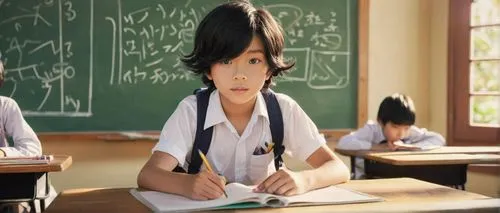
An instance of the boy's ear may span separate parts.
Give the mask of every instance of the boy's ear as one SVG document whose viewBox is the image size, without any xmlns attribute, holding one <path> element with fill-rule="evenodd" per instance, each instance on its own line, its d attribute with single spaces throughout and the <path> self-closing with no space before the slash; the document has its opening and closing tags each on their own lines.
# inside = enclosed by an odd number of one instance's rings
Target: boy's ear
<svg viewBox="0 0 500 213">
<path fill-rule="evenodd" d="M 213 79 L 210 72 L 206 72 L 208 73 L 205 73 L 206 77 L 210 80 L 214 80 Z"/>
</svg>

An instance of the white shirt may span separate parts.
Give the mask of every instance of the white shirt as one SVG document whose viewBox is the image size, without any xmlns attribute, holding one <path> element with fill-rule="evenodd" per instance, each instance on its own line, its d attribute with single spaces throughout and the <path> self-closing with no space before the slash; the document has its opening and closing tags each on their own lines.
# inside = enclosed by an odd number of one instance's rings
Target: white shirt
<svg viewBox="0 0 500 213">
<path fill-rule="evenodd" d="M 9 157 L 32 156 L 41 155 L 42 151 L 41 144 L 36 134 L 23 118 L 21 111 L 17 103 L 12 99 L 8 97 L 0 96 L 0 149 Z M 8 146 L 7 137 L 11 136 L 13 138 L 14 144 L 13 148 Z"/>
<path fill-rule="evenodd" d="M 263 147 L 265 142 L 271 142 L 272 138 L 269 124 L 269 120 L 265 102 L 260 92 L 257 98 L 256 103 L 250 120 L 241 136 L 237 132 L 226 116 L 222 108 L 218 91 L 216 89 L 210 96 L 204 128 L 214 126 L 211 144 L 206 157 L 215 171 L 226 177 L 229 182 L 239 182 L 245 184 L 257 184 L 275 171 L 274 162 L 274 155 L 272 151 L 267 154 L 253 155 L 255 148 L 259 146 Z M 159 141 L 152 150 L 168 153 L 176 158 L 181 166 L 187 171 L 195 136 L 197 115 L 196 95 L 191 95 L 182 100 L 177 108 L 164 125 Z M 315 151 L 325 143 L 325 139 L 319 133 L 317 128 L 313 122 L 293 99 L 283 94 L 275 93 L 283 115 L 284 131 L 283 145 L 285 146 L 285 152 L 298 159 L 304 161 Z"/>
<path fill-rule="evenodd" d="M 382 127 L 379 123 L 372 121 L 368 121 L 365 126 L 350 134 L 342 137 L 336 147 L 337 148 L 347 150 L 370 150 L 373 144 L 379 144 L 386 139 L 383 133 Z M 444 138 L 439 134 L 434 132 L 428 131 L 424 128 L 419 128 L 413 125 L 409 128 L 409 133 L 407 137 L 402 139 L 403 143 L 410 144 L 423 148 L 431 146 L 444 146 L 445 142 Z M 356 174 L 355 178 L 358 179 L 364 177 L 364 161 L 358 157 L 355 162 L 356 166 L 355 171 Z"/>
<path fill-rule="evenodd" d="M 368 121 L 365 126 L 352 133 L 341 138 L 338 143 L 337 148 L 341 149 L 352 150 L 370 150 L 373 144 L 378 144 L 386 139 L 383 133 L 382 127 L 379 123 L 372 121 Z M 445 140 L 440 134 L 433 132 L 428 131 L 424 128 L 419 128 L 413 125 L 409 129 L 409 135 L 401 140 L 407 144 L 411 144 L 423 148 L 429 146 L 434 146 L 436 145 L 441 146 L 445 145 Z"/>
</svg>

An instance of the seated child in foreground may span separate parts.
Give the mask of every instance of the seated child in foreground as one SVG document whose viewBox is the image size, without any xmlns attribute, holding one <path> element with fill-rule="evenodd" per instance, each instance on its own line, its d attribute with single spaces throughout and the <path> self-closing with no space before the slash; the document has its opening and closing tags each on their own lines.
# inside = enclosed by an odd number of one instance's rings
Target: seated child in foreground
<svg viewBox="0 0 500 213">
<path fill-rule="evenodd" d="M 445 145 L 445 140 L 440 134 L 428 131 L 423 128 L 419 128 L 414 125 L 416 119 L 416 115 L 414 105 L 412 99 L 408 96 L 396 93 L 385 98 L 380 105 L 377 116 L 377 122 L 372 121 L 368 121 L 365 126 L 341 138 L 337 146 L 338 149 L 351 150 L 416 150 Z M 364 177 L 364 159 L 356 158 L 355 178 L 359 179 Z"/>
<path fill-rule="evenodd" d="M 221 5 L 212 10 L 200 23 L 195 35 L 193 52 L 183 59 L 184 64 L 191 70 L 201 76 L 210 93 L 203 129 L 214 128 L 210 146 L 206 155 L 208 160 L 212 164 L 213 172 L 203 169 L 189 174 L 175 171 L 176 166 L 189 170 L 190 165 L 194 165 L 191 156 L 198 153 L 193 147 L 197 126 L 197 96 L 191 95 L 182 100 L 164 126 L 158 143 L 153 149 L 152 155 L 138 176 L 138 185 L 143 188 L 175 194 L 197 200 L 207 200 L 216 199 L 222 196 L 226 181 L 242 183 L 248 185 L 256 185 L 255 191 L 289 196 L 299 194 L 330 185 L 345 182 L 350 178 L 347 167 L 326 145 L 316 126 L 295 101 L 285 94 L 274 93 L 281 111 L 283 120 L 283 143 L 285 151 L 294 157 L 311 165 L 312 169 L 304 171 L 292 171 L 283 167 L 276 169 L 274 159 L 278 157 L 273 152 L 270 124 L 270 114 L 279 110 L 269 111 L 262 92 L 267 92 L 273 77 L 291 68 L 294 63 L 286 63 L 283 58 L 284 40 L 282 29 L 267 10 L 255 8 L 249 1 L 233 1 Z"/>
</svg>

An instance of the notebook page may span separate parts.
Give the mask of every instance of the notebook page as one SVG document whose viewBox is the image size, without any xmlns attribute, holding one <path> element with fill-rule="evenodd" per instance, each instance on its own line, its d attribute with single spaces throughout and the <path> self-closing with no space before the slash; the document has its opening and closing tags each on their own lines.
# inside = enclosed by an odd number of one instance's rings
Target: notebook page
<svg viewBox="0 0 500 213">
<path fill-rule="evenodd" d="M 0 165 L 15 165 L 34 164 L 47 164 L 54 159 L 54 155 L 40 155 L 40 156 L 20 157 L 1 157 L 0 160 Z"/>
<path fill-rule="evenodd" d="M 283 200 L 285 206 L 292 205 L 308 205 L 331 204 L 337 204 L 356 203 L 369 202 L 382 201 L 381 198 L 350 190 L 341 188 L 334 186 L 331 186 L 315 190 L 303 194 L 287 197 L 282 197 L 281 200 Z"/>
<path fill-rule="evenodd" d="M 159 192 L 153 191 L 138 191 L 133 188 L 130 192 L 134 197 L 150 208 L 157 212 L 185 211 L 190 210 L 202 210 L 242 202 L 248 202 L 253 201 L 258 202 L 257 194 L 252 192 L 252 188 L 241 184 L 231 183 L 226 186 L 226 193 L 228 194 L 228 198 L 222 197 L 218 199 L 206 201 L 198 201 L 183 197 L 183 196 Z"/>
</svg>

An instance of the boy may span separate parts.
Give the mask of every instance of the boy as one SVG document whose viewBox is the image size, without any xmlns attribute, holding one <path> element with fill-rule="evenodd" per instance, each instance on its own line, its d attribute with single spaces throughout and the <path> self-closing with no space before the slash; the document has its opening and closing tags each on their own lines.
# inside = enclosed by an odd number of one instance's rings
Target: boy
<svg viewBox="0 0 500 213">
<path fill-rule="evenodd" d="M 369 120 L 364 127 L 352 133 L 341 138 L 337 146 L 338 149 L 353 150 L 416 150 L 445 145 L 445 140 L 440 134 L 428 131 L 414 126 L 416 118 L 414 105 L 412 99 L 408 96 L 396 93 L 385 98 L 380 105 L 377 116 L 377 123 Z M 364 163 L 363 159 L 356 158 L 355 179 L 363 178 L 364 174 Z"/>
<path fill-rule="evenodd" d="M 178 165 L 184 169 L 188 167 L 194 140 L 196 131 L 197 99 L 193 94 L 182 100 L 163 128 L 159 141 L 153 149 L 153 154 L 138 176 L 138 185 L 144 188 L 176 194 L 196 200 L 207 200 L 221 197 L 226 181 L 251 185 L 258 184 L 255 191 L 289 196 L 306 192 L 314 189 L 344 182 L 349 179 L 348 169 L 338 157 L 325 145 L 325 141 L 314 124 L 296 102 L 286 95 L 275 93 L 283 116 L 284 132 L 283 144 L 287 152 L 293 156 L 310 164 L 314 169 L 298 172 L 291 171 L 283 168 L 276 171 L 274 165 L 274 152 L 255 153 L 255 149 L 271 142 L 268 112 L 260 90 L 266 90 L 272 82 L 272 78 L 291 68 L 294 64 L 287 64 L 283 60 L 284 37 L 280 27 L 268 11 L 256 8 L 247 1 L 235 1 L 220 5 L 210 12 L 201 22 L 196 32 L 193 52 L 182 59 L 186 66 L 195 73 L 201 75 L 203 82 L 211 89 L 215 89 L 211 93 L 204 128 L 213 127 L 213 135 L 207 157 L 213 168 L 213 173 L 203 170 L 196 174 L 171 172 Z M 221 174 L 223 178 L 214 173 Z"/>
</svg>

